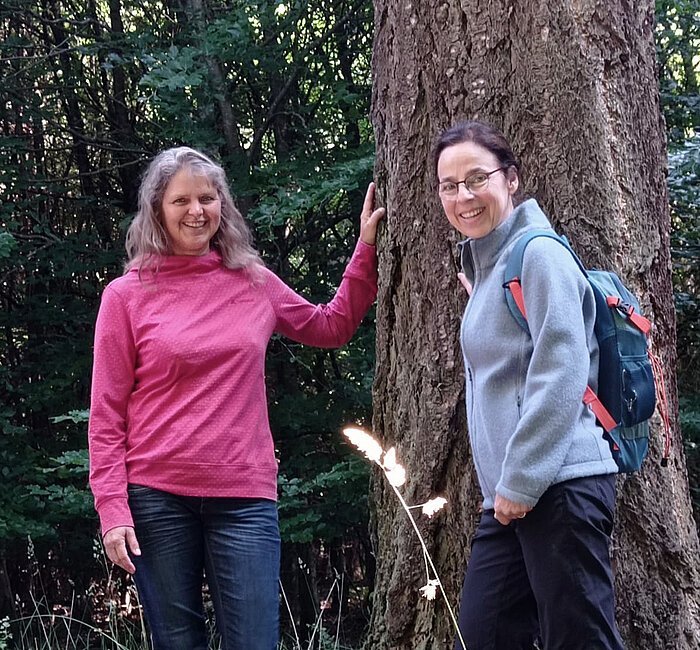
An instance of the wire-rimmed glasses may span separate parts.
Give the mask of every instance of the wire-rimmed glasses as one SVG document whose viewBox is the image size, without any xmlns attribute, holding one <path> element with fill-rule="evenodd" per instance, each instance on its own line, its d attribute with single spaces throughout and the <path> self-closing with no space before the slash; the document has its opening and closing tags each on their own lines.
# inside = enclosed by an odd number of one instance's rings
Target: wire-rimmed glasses
<svg viewBox="0 0 700 650">
<path fill-rule="evenodd" d="M 477 172 L 460 181 L 455 181 L 447 180 L 439 183 L 438 188 L 440 196 L 450 199 L 457 197 L 459 190 L 459 185 L 464 184 L 466 189 L 473 194 L 485 191 L 488 187 L 490 176 L 494 173 L 508 169 L 507 165 L 488 172 Z"/>
</svg>

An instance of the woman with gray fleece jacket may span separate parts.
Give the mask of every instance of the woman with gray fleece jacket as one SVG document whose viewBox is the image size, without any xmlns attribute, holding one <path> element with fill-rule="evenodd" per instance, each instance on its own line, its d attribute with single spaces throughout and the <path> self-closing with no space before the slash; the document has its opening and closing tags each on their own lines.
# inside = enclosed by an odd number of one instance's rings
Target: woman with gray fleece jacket
<svg viewBox="0 0 700 650">
<path fill-rule="evenodd" d="M 593 413 L 581 401 L 587 385 L 597 388 L 598 348 L 594 333 L 595 305 L 591 287 L 568 251 L 551 238 L 535 238 L 526 249 L 521 277 L 530 333 L 520 328 L 507 307 L 503 286 L 506 262 L 515 242 L 528 230 L 552 228 L 534 198 L 514 205 L 519 186 L 519 166 L 503 134 L 482 122 L 463 122 L 443 132 L 434 149 L 434 161 L 441 201 L 449 222 L 467 238 L 460 246 L 464 274 L 460 278 L 470 293 L 460 332 L 465 365 L 467 412 L 471 448 L 483 497 L 483 511 L 465 576 L 460 609 L 459 628 L 469 650 L 531 650 L 537 641 L 545 650 L 618 650 L 623 647 L 614 618 L 614 593 L 609 551 L 615 501 L 615 463 Z M 458 638 L 455 648 L 463 648 Z"/>
</svg>

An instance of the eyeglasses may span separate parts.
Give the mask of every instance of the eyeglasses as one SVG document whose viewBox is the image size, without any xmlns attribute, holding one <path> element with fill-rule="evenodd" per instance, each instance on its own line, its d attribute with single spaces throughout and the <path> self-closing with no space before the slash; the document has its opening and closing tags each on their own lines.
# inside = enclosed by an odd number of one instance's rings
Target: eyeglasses
<svg viewBox="0 0 700 650">
<path fill-rule="evenodd" d="M 475 194 L 485 191 L 488 187 L 490 176 L 495 173 L 509 168 L 504 166 L 487 173 L 485 172 L 479 172 L 475 173 L 463 180 L 459 181 L 444 181 L 439 183 L 439 193 L 442 197 L 453 198 L 457 196 L 459 191 L 459 185 L 464 184 L 466 188 L 470 193 Z"/>
</svg>

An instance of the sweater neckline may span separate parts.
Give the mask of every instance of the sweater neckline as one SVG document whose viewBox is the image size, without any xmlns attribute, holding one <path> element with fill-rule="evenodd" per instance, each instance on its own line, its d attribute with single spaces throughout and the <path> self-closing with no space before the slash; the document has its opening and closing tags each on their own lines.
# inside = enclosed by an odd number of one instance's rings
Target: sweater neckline
<svg viewBox="0 0 700 650">
<path fill-rule="evenodd" d="M 152 271 L 158 274 L 175 272 L 182 273 L 202 273 L 221 268 L 222 260 L 220 253 L 215 250 L 211 250 L 207 253 L 199 256 L 177 255 L 156 255 L 149 258 L 141 270 L 141 274 L 145 271 Z M 129 273 L 139 273 L 139 267 L 138 265 L 129 269 Z"/>
<path fill-rule="evenodd" d="M 468 278 L 473 279 L 474 275 L 474 269 L 468 269 L 470 263 L 483 269 L 494 265 L 504 251 L 515 239 L 529 230 L 551 228 L 551 224 L 535 199 L 531 198 L 518 205 L 503 222 L 487 235 L 481 238 L 469 238 L 458 243 L 464 269 Z"/>
</svg>

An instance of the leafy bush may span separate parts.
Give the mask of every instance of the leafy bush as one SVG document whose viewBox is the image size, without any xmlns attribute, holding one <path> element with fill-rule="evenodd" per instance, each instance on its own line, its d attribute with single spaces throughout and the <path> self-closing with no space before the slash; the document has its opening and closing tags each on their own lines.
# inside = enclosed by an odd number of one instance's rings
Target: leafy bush
<svg viewBox="0 0 700 650">
<path fill-rule="evenodd" d="M 700 394 L 681 396 L 679 400 L 680 416 L 680 422 L 683 434 L 689 479 L 691 496 L 696 523 L 700 530 Z"/>
</svg>

